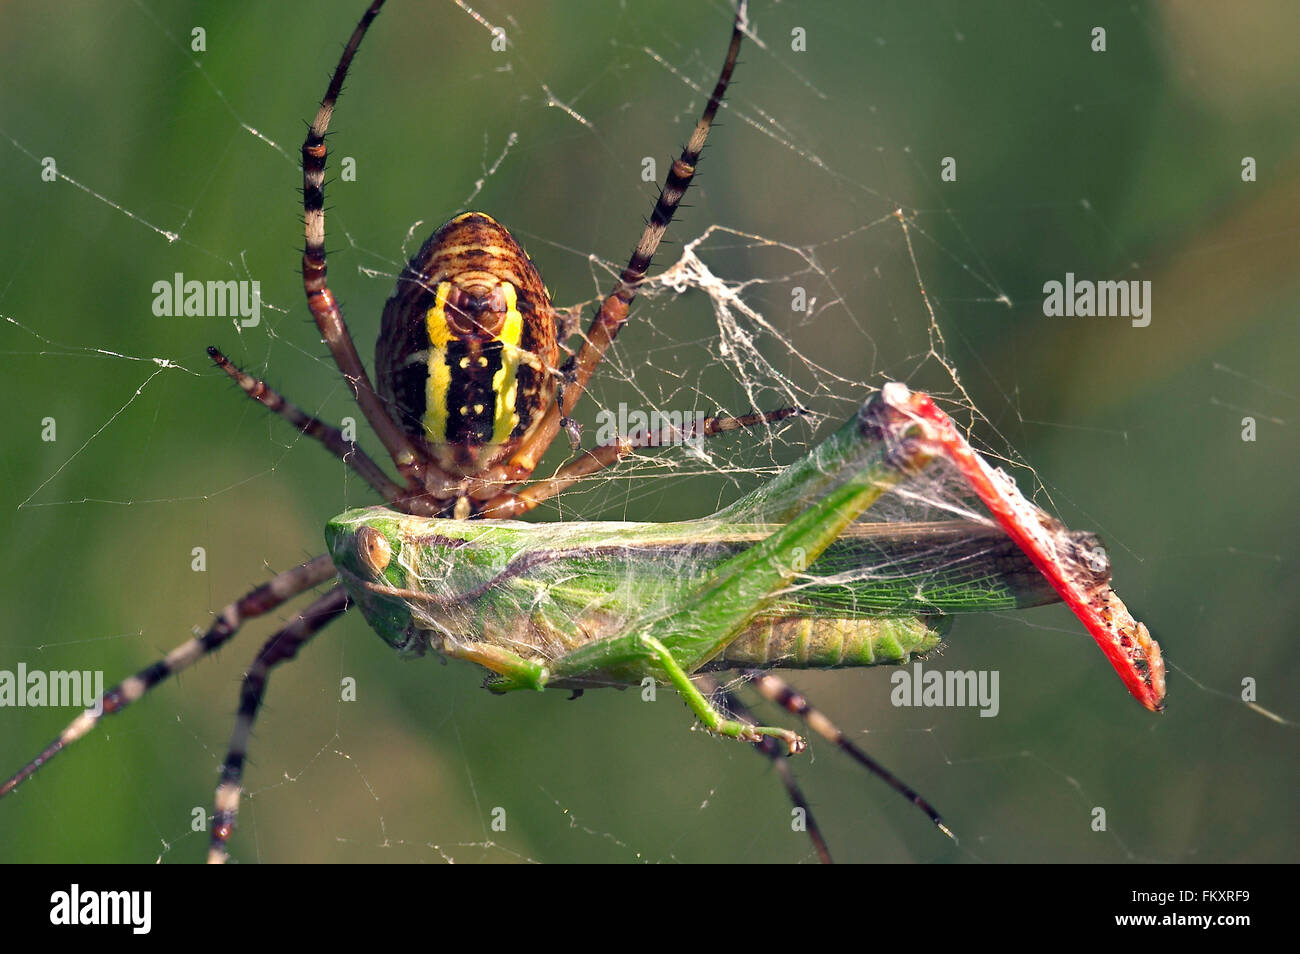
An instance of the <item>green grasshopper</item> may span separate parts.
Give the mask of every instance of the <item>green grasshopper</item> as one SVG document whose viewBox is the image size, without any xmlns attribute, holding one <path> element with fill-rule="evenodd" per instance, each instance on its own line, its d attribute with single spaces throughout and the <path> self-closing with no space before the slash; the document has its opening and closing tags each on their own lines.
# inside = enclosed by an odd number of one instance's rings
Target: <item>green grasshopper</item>
<svg viewBox="0 0 1300 954">
<path fill-rule="evenodd" d="M 513 521 L 463 522 L 410 516 L 380 507 L 349 511 L 330 521 L 325 532 L 330 555 L 354 601 L 378 635 L 405 655 L 436 654 L 477 663 L 488 671 L 486 686 L 494 692 L 638 685 L 648 679 L 677 689 L 707 731 L 746 741 L 781 740 L 793 755 L 805 745 L 791 730 L 739 721 L 720 712 L 691 680 L 692 674 L 719 669 L 822 668 L 903 663 L 938 646 L 954 613 L 1014 609 L 1065 599 L 1081 616 L 1140 702 L 1158 710 L 1164 695 L 1163 665 L 1158 645 L 1109 590 L 1110 562 L 1093 535 L 1068 531 L 1019 495 L 1010 479 L 985 465 L 928 397 L 889 384 L 831 437 L 759 489 L 709 518 L 662 524 L 595 522 L 538 525 Z M 913 524 L 873 524 L 857 522 L 880 498 L 922 471 L 936 457 L 956 465 L 1002 526 L 962 521 Z"/>
</svg>

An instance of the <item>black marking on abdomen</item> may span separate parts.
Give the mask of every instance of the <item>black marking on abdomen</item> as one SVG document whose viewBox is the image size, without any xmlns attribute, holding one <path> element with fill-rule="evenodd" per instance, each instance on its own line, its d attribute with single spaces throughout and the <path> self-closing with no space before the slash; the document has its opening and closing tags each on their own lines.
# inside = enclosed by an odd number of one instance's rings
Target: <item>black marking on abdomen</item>
<svg viewBox="0 0 1300 954">
<path fill-rule="evenodd" d="M 502 367 L 502 343 L 498 340 L 484 342 L 477 339 L 452 339 L 447 345 L 446 360 L 451 373 L 447 405 L 448 409 L 446 443 L 480 445 L 490 443 L 493 436 L 497 401 L 502 398 L 493 390 L 493 378 Z"/>
</svg>

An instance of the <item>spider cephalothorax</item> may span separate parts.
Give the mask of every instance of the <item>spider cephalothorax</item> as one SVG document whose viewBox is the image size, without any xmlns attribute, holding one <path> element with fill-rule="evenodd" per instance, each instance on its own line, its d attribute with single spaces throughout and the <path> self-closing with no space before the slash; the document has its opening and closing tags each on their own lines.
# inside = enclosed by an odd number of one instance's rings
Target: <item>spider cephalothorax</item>
<svg viewBox="0 0 1300 954">
<path fill-rule="evenodd" d="M 534 431 L 555 396 L 559 353 L 556 319 L 548 294 L 532 262 L 504 227 L 482 212 L 470 212 L 455 217 L 435 232 L 407 265 L 385 307 L 376 352 L 377 390 L 401 428 L 415 445 L 451 477 L 472 477 L 510 457 Z"/>
</svg>

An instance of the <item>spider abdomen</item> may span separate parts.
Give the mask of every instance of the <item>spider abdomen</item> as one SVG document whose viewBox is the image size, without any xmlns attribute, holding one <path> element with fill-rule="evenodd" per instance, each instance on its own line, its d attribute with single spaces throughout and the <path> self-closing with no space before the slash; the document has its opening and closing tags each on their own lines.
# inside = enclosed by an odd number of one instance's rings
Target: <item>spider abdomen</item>
<svg viewBox="0 0 1300 954">
<path fill-rule="evenodd" d="M 554 313 L 542 281 L 530 259 L 505 228 L 484 213 L 470 212 L 453 218 L 434 233 L 405 268 L 384 310 L 377 350 L 377 388 L 404 432 L 430 455 L 443 470 L 455 476 L 474 476 L 510 456 L 538 424 L 554 396 L 559 347 Z"/>
</svg>

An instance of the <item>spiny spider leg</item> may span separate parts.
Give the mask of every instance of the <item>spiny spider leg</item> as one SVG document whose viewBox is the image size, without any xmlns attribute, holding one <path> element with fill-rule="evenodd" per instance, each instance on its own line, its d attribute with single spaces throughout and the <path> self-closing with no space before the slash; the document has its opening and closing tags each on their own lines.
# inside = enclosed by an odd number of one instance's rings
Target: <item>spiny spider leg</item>
<svg viewBox="0 0 1300 954">
<path fill-rule="evenodd" d="M 190 639 L 159 660 L 104 693 L 102 707 L 87 709 L 69 724 L 66 729 L 36 757 L 0 786 L 0 798 L 10 792 L 66 747 L 92 730 L 103 716 L 119 712 L 167 678 L 187 668 L 199 659 L 213 652 L 231 639 L 246 620 L 265 614 L 305 591 L 334 577 L 337 572 L 329 556 L 322 555 L 274 577 L 224 608 L 204 635 Z"/>
<path fill-rule="evenodd" d="M 233 833 L 237 818 L 241 789 L 243 764 L 246 757 L 247 742 L 263 698 L 271 668 L 294 657 L 298 650 L 323 628 L 347 611 L 350 605 L 347 590 L 340 584 L 314 602 L 289 624 L 271 636 L 264 645 L 245 675 L 241 687 L 239 711 L 216 791 L 208 863 L 224 863 L 229 856 L 225 845 Z"/>
<path fill-rule="evenodd" d="M 768 757 L 780 778 L 792 804 L 803 811 L 808 834 L 822 864 L 833 863 L 828 847 L 816 822 L 809 804 L 791 769 L 787 753 L 775 739 L 766 736 L 752 744 L 758 752 Z M 742 700 L 713 677 L 696 675 L 695 680 L 707 694 L 721 696 L 723 703 L 722 707 L 736 720 L 758 725 L 758 719 Z"/>
<path fill-rule="evenodd" d="M 303 282 L 310 310 L 339 368 L 351 386 L 360 409 L 391 456 L 401 474 L 415 487 L 422 487 L 420 478 L 425 469 L 425 463 L 409 440 L 389 415 L 373 387 L 345 323 L 340 306 L 327 284 L 324 211 L 324 172 L 327 152 L 325 138 L 335 105 L 354 55 L 368 28 L 385 1 L 374 0 L 356 27 L 339 60 L 324 98 L 302 146 L 303 196 L 305 241 L 302 265 Z"/>
<path fill-rule="evenodd" d="M 497 474 L 489 474 L 487 478 L 509 484 L 527 478 L 557 435 L 563 419 L 568 418 L 610 345 L 627 319 L 629 307 L 680 202 L 695 175 L 697 163 L 735 67 L 740 47 L 748 22 L 746 0 L 739 0 L 728 51 L 717 82 L 696 127 L 678 159 L 674 161 L 642 235 L 628 263 L 588 329 L 583 345 L 574 361 L 569 382 L 564 388 L 562 401 L 553 404 L 535 433 Z M 509 517 L 509 496 L 504 494 L 489 502 L 484 510 Z"/>
<path fill-rule="evenodd" d="M 807 698 L 782 679 L 763 670 L 745 670 L 744 675 L 751 679 L 756 690 L 768 700 L 783 707 L 803 720 L 809 727 L 840 748 L 856 761 L 888 784 L 927 815 L 936 827 L 956 843 L 958 839 L 931 804 L 913 789 L 857 746 L 821 712 L 810 704 Z"/>
<path fill-rule="evenodd" d="M 239 384 L 248 396 L 287 420 L 298 431 L 317 440 L 350 467 L 388 502 L 392 503 L 403 497 L 403 490 L 389 479 L 379 466 L 354 442 L 347 441 L 339 429 L 305 413 L 260 379 L 251 376 L 227 359 L 218 348 L 210 346 L 207 351 L 214 363 Z"/>
<path fill-rule="evenodd" d="M 681 427 L 667 426 L 655 431 L 642 430 L 627 438 L 592 448 L 565 464 L 552 477 L 534 481 L 517 493 L 507 492 L 495 498 L 497 509 L 485 509 L 484 517 L 516 517 L 533 509 L 541 503 L 563 491 L 580 480 L 617 464 L 637 450 L 670 445 L 711 437 L 734 430 L 775 423 L 806 412 L 800 408 L 789 407 L 770 412 L 756 413 L 734 417 L 710 417 Z"/>
</svg>

